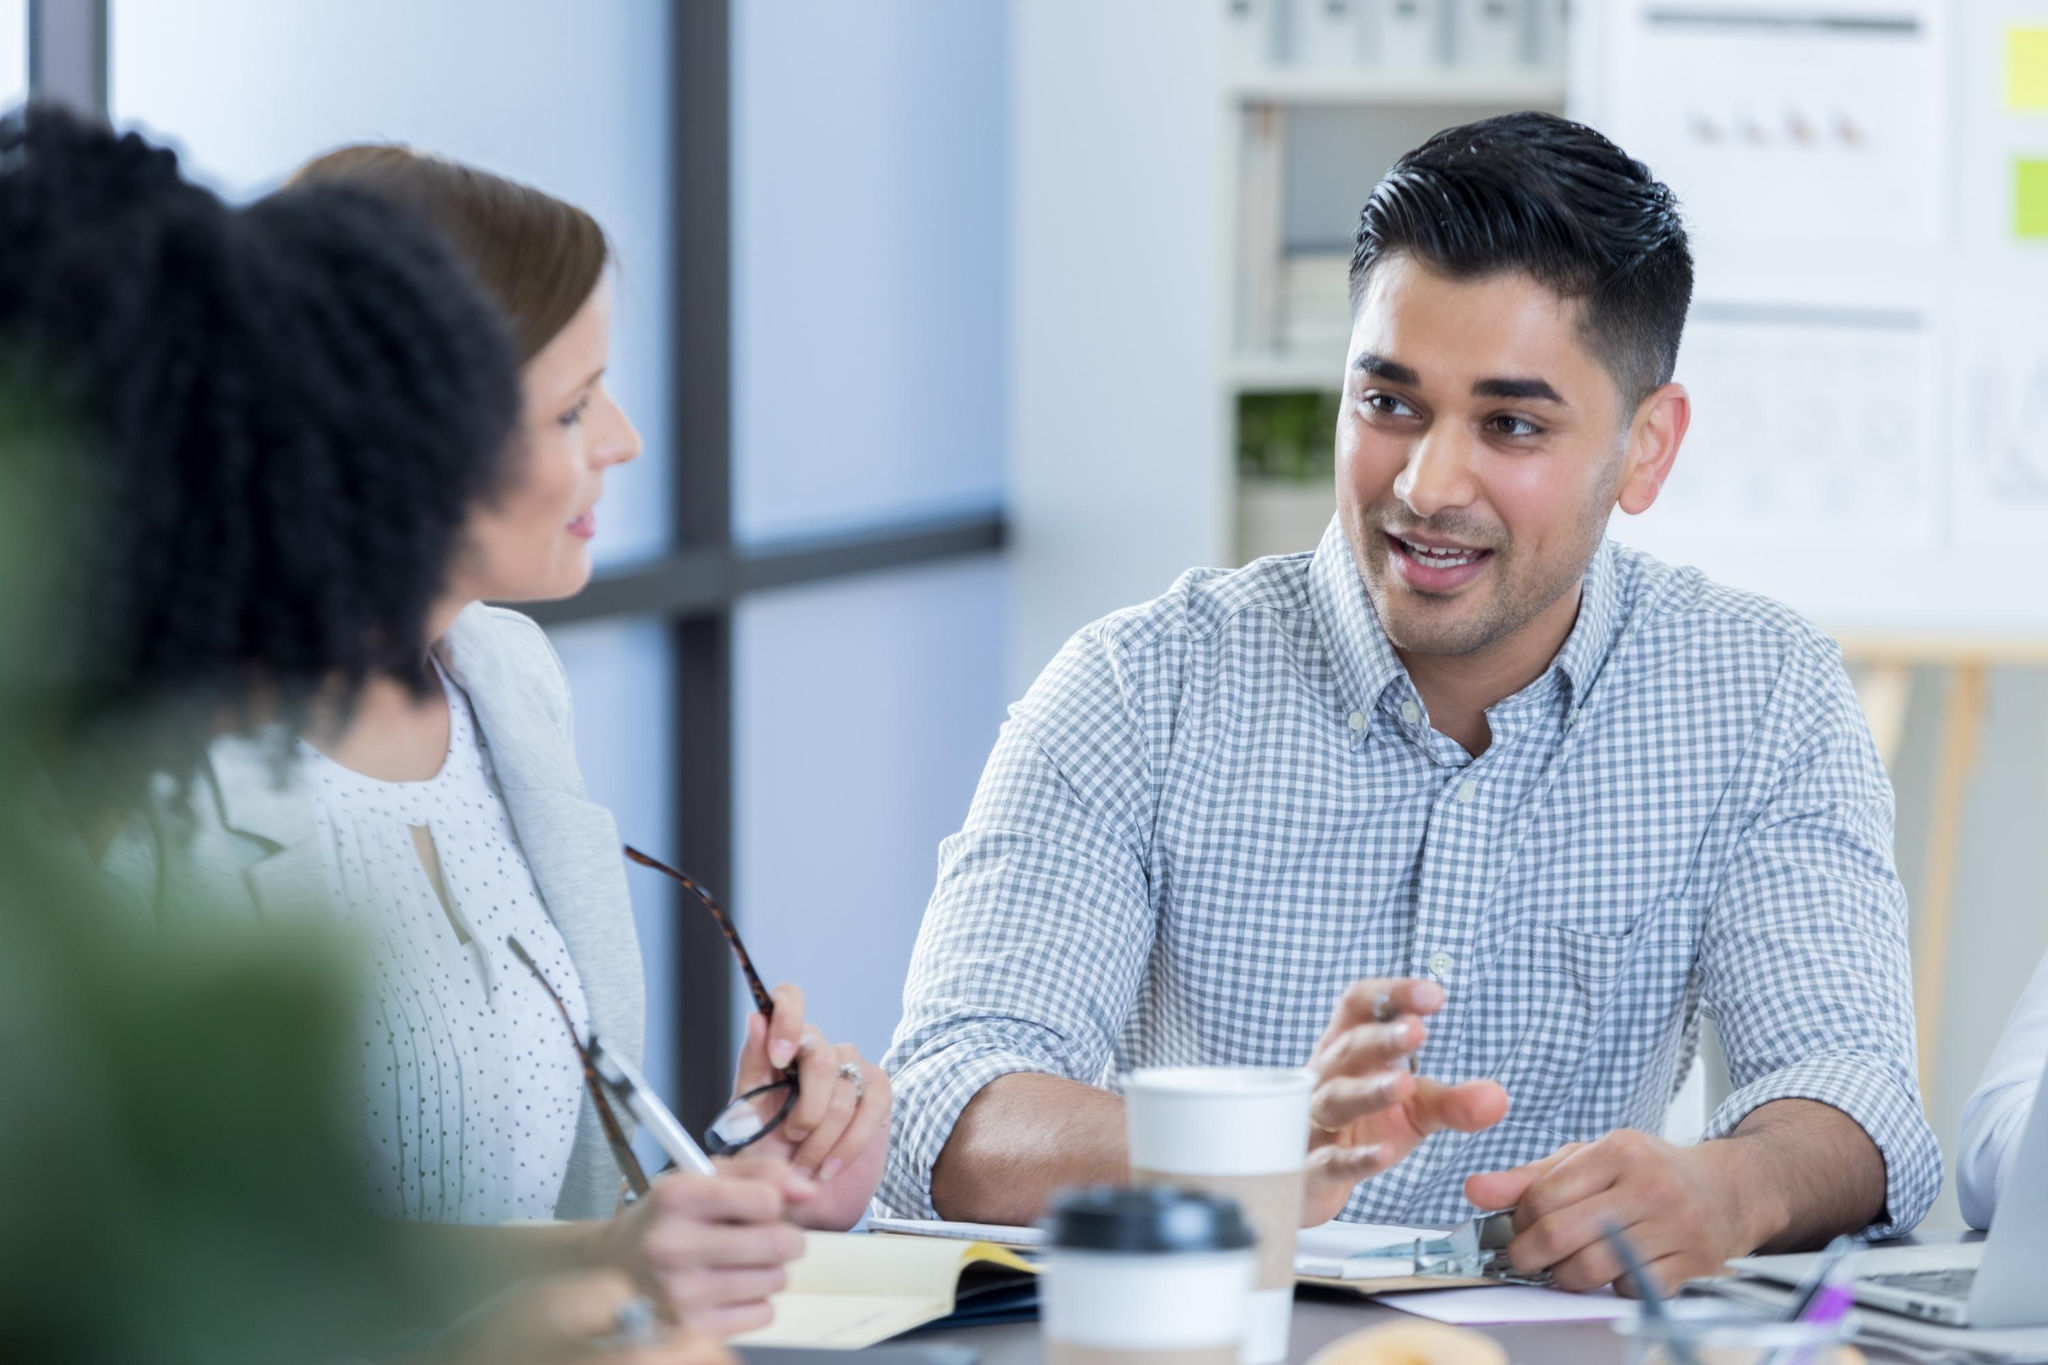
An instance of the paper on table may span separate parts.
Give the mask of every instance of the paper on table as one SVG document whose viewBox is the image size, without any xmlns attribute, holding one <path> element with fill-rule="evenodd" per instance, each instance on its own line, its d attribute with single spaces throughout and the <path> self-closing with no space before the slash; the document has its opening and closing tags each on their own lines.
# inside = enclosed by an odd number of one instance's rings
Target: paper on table
<svg viewBox="0 0 2048 1365">
<path fill-rule="evenodd" d="M 1450 1289 L 1375 1296 L 1375 1301 L 1408 1313 L 1450 1324 L 1471 1325 L 1581 1321 L 1610 1321 L 1635 1315 L 1635 1306 L 1607 1290 L 1578 1294 L 1537 1287 L 1505 1284 L 1476 1289 Z"/>
<path fill-rule="evenodd" d="M 867 1221 L 870 1232 L 967 1241 L 979 1241 L 1012 1248 L 1035 1248 L 1044 1245 L 1045 1234 L 1036 1227 L 1001 1225 L 979 1223 L 875 1217 Z"/>
</svg>

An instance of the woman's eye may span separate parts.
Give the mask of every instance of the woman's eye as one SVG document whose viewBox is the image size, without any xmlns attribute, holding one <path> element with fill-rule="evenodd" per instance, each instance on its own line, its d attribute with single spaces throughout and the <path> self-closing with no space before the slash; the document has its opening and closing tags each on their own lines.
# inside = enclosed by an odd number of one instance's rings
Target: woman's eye
<svg viewBox="0 0 2048 1365">
<path fill-rule="evenodd" d="M 585 414 L 589 406 L 590 400 L 587 394 L 558 418 L 558 423 L 564 427 L 573 427 L 579 423 Z"/>
</svg>

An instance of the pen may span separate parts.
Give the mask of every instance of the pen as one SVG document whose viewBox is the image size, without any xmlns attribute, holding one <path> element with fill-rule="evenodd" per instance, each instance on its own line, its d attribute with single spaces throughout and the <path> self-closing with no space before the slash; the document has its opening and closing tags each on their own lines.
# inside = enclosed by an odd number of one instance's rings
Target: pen
<svg viewBox="0 0 2048 1365">
<path fill-rule="evenodd" d="M 1617 1226 L 1607 1223 L 1603 1228 L 1603 1235 L 1620 1260 L 1630 1283 L 1639 1297 L 1645 1317 L 1662 1328 L 1667 1351 L 1681 1365 L 1700 1365 L 1700 1360 L 1689 1343 L 1681 1339 L 1679 1326 L 1666 1312 L 1664 1302 L 1648 1272 L 1631 1245 Z"/>
<path fill-rule="evenodd" d="M 1782 1316 L 1785 1321 L 1799 1321 L 1803 1319 L 1843 1260 L 1858 1244 L 1856 1239 L 1846 1234 L 1834 1239 L 1824 1250 L 1797 1286 Z"/>
<path fill-rule="evenodd" d="M 1382 992 L 1375 1001 L 1374 1021 L 1380 1023 L 1393 1022 L 1398 1016 L 1398 1012 L 1394 1006 L 1390 995 Z M 1415 1050 L 1406 1055 L 1407 1068 L 1411 1074 L 1419 1074 L 1419 1064 Z"/>
</svg>

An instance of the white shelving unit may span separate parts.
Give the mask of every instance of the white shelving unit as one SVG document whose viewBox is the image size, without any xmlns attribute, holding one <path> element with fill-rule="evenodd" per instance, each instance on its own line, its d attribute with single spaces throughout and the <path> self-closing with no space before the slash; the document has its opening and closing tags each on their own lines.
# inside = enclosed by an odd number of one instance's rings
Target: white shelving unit
<svg viewBox="0 0 2048 1365">
<path fill-rule="evenodd" d="M 1332 514 L 1334 496 L 1328 483 L 1241 477 L 1237 464 L 1238 403 L 1241 396 L 1335 392 L 1341 384 L 1343 347 L 1327 328 L 1291 340 L 1280 302 L 1287 259 L 1289 188 L 1294 177 L 1343 174 L 1348 182 L 1369 185 L 1386 166 L 1293 164 L 1287 130 L 1294 119 L 1356 119 L 1368 145 L 1375 126 L 1389 158 L 1415 139 L 1407 133 L 1437 115 L 1436 127 L 1521 109 L 1564 110 L 1568 85 L 1561 63 L 1555 67 L 1349 66 L 1304 48 L 1305 34 L 1298 30 L 1290 44 L 1261 44 L 1266 52 L 1289 45 L 1298 61 L 1224 64 L 1218 94 L 1223 103 L 1223 298 L 1229 301 L 1220 360 L 1223 456 L 1213 464 L 1229 482 L 1222 501 L 1232 509 L 1232 554 L 1238 563 L 1266 554 L 1311 548 Z M 1304 8 L 1316 0 L 1274 0 L 1265 10 L 1267 22 L 1300 23 L 1284 7 Z M 1212 0 L 1232 24 L 1242 22 L 1238 0 Z M 1447 31 L 1444 50 L 1454 57 L 1455 43 Z"/>
</svg>

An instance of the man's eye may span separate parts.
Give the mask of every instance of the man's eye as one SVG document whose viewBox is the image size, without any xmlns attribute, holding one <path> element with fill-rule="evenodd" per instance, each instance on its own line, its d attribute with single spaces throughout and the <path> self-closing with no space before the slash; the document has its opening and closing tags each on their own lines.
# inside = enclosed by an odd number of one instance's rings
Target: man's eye
<svg viewBox="0 0 2048 1365">
<path fill-rule="evenodd" d="M 1362 402 L 1374 413 L 1387 416 L 1405 416 L 1414 414 L 1414 410 L 1405 402 L 1395 395 L 1375 391 L 1363 394 Z"/>
<path fill-rule="evenodd" d="M 1541 428 L 1524 418 L 1504 415 L 1493 419 L 1494 429 L 1500 434 L 1512 437 L 1526 437 L 1540 434 Z"/>
</svg>

